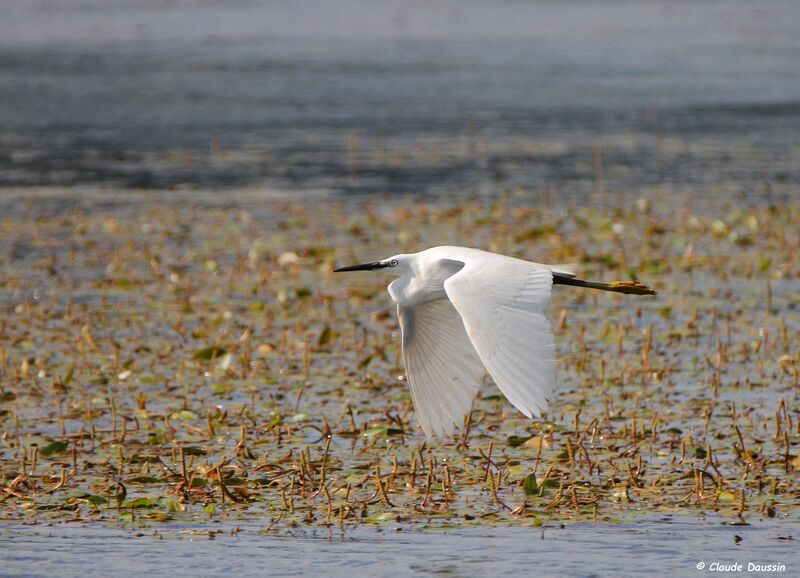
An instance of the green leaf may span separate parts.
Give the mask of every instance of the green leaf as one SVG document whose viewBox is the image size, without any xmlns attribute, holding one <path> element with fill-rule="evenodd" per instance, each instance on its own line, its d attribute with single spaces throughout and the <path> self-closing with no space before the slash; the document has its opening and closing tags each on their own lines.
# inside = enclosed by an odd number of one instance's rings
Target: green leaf
<svg viewBox="0 0 800 578">
<path fill-rule="evenodd" d="M 333 336 L 333 332 L 330 325 L 326 324 L 326 325 L 322 331 L 318 340 L 318 346 L 323 346 L 328 344 Z"/>
<path fill-rule="evenodd" d="M 156 506 L 156 502 L 149 498 L 139 498 L 129 502 L 124 505 L 128 507 L 139 508 L 148 508 Z"/>
<path fill-rule="evenodd" d="M 159 456 L 155 455 L 136 454 L 131 457 L 128 461 L 132 464 L 151 463 L 158 463 L 160 460 Z"/>
<path fill-rule="evenodd" d="M 199 417 L 196 413 L 190 410 L 180 410 L 175 412 L 170 415 L 170 419 L 174 420 L 187 421 L 192 421 L 198 419 Z"/>
<path fill-rule="evenodd" d="M 207 452 L 201 448 L 194 446 L 187 446 L 183 448 L 184 455 L 197 455 L 202 456 L 207 455 Z"/>
<path fill-rule="evenodd" d="M 203 509 L 203 513 L 208 515 L 210 516 L 215 514 L 216 512 L 216 508 L 214 503 L 210 501 Z"/>
<path fill-rule="evenodd" d="M 149 512 L 146 514 L 146 518 L 152 521 L 159 522 L 167 522 L 170 518 L 167 513 L 161 512 L 155 511 L 157 512 Z"/>
<path fill-rule="evenodd" d="M 148 435 L 148 439 L 144 442 L 148 445 L 160 445 L 163 441 L 166 433 L 162 429 L 157 431 L 151 432 Z"/>
<path fill-rule="evenodd" d="M 507 444 L 511 447 L 517 447 L 521 445 L 533 436 L 509 436 L 507 439 Z"/>
<path fill-rule="evenodd" d="M 371 438 L 387 436 L 388 434 L 388 427 L 384 426 L 379 426 L 365 431 L 363 434 L 364 437 Z"/>
<path fill-rule="evenodd" d="M 707 450 L 701 447 L 696 447 L 694 450 L 694 457 L 698 459 L 705 459 L 707 456 Z"/>
<path fill-rule="evenodd" d="M 199 349 L 195 352 L 192 358 L 197 361 L 207 361 L 218 358 L 227 353 L 228 353 L 227 349 L 219 346 L 210 346 Z"/>
<path fill-rule="evenodd" d="M 61 453 L 67 450 L 69 443 L 66 441 L 54 441 L 44 447 L 41 451 L 44 456 L 50 456 L 57 453 Z"/>
<path fill-rule="evenodd" d="M 373 514 L 366 517 L 364 521 L 368 523 L 375 524 L 379 524 L 391 522 L 396 516 L 396 514 L 389 512 L 383 512 L 378 514 Z"/>
<path fill-rule="evenodd" d="M 151 476 L 137 476 L 126 479 L 126 483 L 149 484 L 157 483 L 161 483 L 164 481 L 163 479 Z"/>
<path fill-rule="evenodd" d="M 218 383 L 212 384 L 212 392 L 214 395 L 221 396 L 230 393 L 234 390 L 233 384 L 225 382 L 226 383 Z"/>
<path fill-rule="evenodd" d="M 377 426 L 379 427 L 372 428 L 366 431 L 362 435 L 365 437 L 371 438 L 376 437 L 393 436 L 402 434 L 403 430 L 386 426 Z"/>
<path fill-rule="evenodd" d="M 526 495 L 532 495 L 537 494 L 539 490 L 535 476 L 536 475 L 529 475 L 524 478 L 523 485 L 523 490 Z"/>
</svg>

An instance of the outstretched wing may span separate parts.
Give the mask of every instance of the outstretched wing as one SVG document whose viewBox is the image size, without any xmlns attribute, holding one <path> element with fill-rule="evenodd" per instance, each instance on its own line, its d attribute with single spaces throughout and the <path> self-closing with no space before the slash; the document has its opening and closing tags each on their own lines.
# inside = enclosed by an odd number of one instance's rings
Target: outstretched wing
<svg viewBox="0 0 800 578">
<path fill-rule="evenodd" d="M 464 268 L 446 280 L 443 287 L 461 317 L 469 338 L 492 378 L 511 403 L 528 417 L 539 416 L 545 411 L 554 392 L 555 348 L 551 326 L 544 312 L 549 300 L 552 284 L 552 270 L 523 261 L 494 255 L 491 259 L 466 259 Z"/>
<path fill-rule="evenodd" d="M 417 417 L 426 435 L 446 436 L 452 433 L 455 425 L 461 425 L 483 378 L 485 370 L 468 337 L 460 316 L 448 300 L 440 300 L 418 306 L 397 308 L 402 332 L 403 357 Z"/>
</svg>

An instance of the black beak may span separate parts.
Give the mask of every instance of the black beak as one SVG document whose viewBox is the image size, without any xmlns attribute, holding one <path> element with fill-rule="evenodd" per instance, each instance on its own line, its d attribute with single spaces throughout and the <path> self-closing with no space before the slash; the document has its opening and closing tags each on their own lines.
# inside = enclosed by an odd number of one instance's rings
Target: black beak
<svg viewBox="0 0 800 578">
<path fill-rule="evenodd" d="M 378 261 L 370 263 L 348 266 L 335 269 L 333 272 L 347 272 L 354 271 L 371 270 L 383 268 L 392 266 L 390 264 Z"/>
</svg>

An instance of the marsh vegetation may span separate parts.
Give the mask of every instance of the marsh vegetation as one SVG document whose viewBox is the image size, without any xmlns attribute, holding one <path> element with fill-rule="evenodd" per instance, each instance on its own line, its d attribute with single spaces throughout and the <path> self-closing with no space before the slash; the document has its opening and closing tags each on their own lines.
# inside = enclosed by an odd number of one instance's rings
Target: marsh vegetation
<svg viewBox="0 0 800 578">
<path fill-rule="evenodd" d="M 799 205 L 791 202 L 757 206 L 708 202 L 698 210 L 690 199 L 641 198 L 635 202 L 594 208 L 531 204 L 523 191 L 511 190 L 493 201 L 296 199 L 255 193 L 74 192 L 19 190 L 8 195 L 0 223 L 0 520 L 16 524 L 85 521 L 152 529 L 175 522 L 262 521 L 261 531 L 280 533 L 294 527 L 343 529 L 368 524 L 421 528 L 623 522 L 660 515 L 708 516 L 733 525 L 772 517 L 797 522 L 800 415 Z M 553 264 L 578 262 L 585 276 L 605 280 L 636 278 L 659 290 L 658 298 L 639 299 L 556 286 L 550 315 L 557 334 L 559 395 L 545 419 L 530 422 L 511 407 L 487 379 L 462 430 L 452 438 L 428 441 L 418 428 L 401 366 L 397 323 L 380 274 L 341 278 L 329 273 L 335 266 L 454 241 Z"/>
</svg>

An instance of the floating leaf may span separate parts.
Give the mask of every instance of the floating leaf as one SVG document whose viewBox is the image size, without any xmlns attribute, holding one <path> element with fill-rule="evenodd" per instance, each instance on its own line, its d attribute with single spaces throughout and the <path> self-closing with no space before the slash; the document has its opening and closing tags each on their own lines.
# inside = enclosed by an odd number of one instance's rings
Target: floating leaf
<svg viewBox="0 0 800 578">
<path fill-rule="evenodd" d="M 156 502 L 150 498 L 143 497 L 126 503 L 123 505 L 127 507 L 140 508 L 150 508 L 156 506 Z"/>
<path fill-rule="evenodd" d="M 549 445 L 546 438 L 542 436 L 533 436 L 526 441 L 522 444 L 528 447 L 532 447 L 538 450 L 541 447 L 546 447 Z"/>
<path fill-rule="evenodd" d="M 145 443 L 148 445 L 160 445 L 163 441 L 166 433 L 162 430 L 158 431 L 151 432 L 148 434 L 148 438 Z"/>
<path fill-rule="evenodd" d="M 81 500 L 86 501 L 94 505 L 102 505 L 107 503 L 107 501 L 104 497 L 86 492 L 80 489 L 71 489 L 66 491 L 66 500 L 72 504 L 76 500 Z"/>
<path fill-rule="evenodd" d="M 186 409 L 173 412 L 170 416 L 170 420 L 191 421 L 195 420 L 199 418 L 198 414 L 190 410 L 184 410 Z"/>
<path fill-rule="evenodd" d="M 517 447 L 521 445 L 527 441 L 532 436 L 509 436 L 507 439 L 507 444 L 511 447 Z"/>
<path fill-rule="evenodd" d="M 232 392 L 234 388 L 233 384 L 225 382 L 226 383 L 216 383 L 212 384 L 212 393 L 218 396 L 222 396 Z"/>
<path fill-rule="evenodd" d="M 126 479 L 126 483 L 148 484 L 160 483 L 164 481 L 160 478 L 149 476 L 137 476 Z"/>
<path fill-rule="evenodd" d="M 368 523 L 379 524 L 389 522 L 395 518 L 395 514 L 391 512 L 382 512 L 384 513 L 370 515 L 366 517 L 365 521 Z"/>
<path fill-rule="evenodd" d="M 193 354 L 192 358 L 197 361 L 209 361 L 218 358 L 227 353 L 228 353 L 228 349 L 218 346 L 209 346 L 198 350 Z"/>
<path fill-rule="evenodd" d="M 369 438 L 383 437 L 388 435 L 388 427 L 384 426 L 380 426 L 366 430 L 363 434 L 363 436 Z"/>
<path fill-rule="evenodd" d="M 144 516 L 149 520 L 159 522 L 165 522 L 169 521 L 170 517 L 167 513 L 161 512 L 155 511 L 157 512 L 149 512 Z"/>
<path fill-rule="evenodd" d="M 129 463 L 133 464 L 150 463 L 156 463 L 160 462 L 159 456 L 155 455 L 138 454 L 133 456 L 129 459 Z"/>
<path fill-rule="evenodd" d="M 329 324 L 326 324 L 318 340 L 318 345 L 323 346 L 328 344 L 333 336 L 333 332 Z"/>
<path fill-rule="evenodd" d="M 541 478 L 537 480 L 537 482 L 539 487 L 550 488 L 557 488 L 561 486 L 558 481 L 552 478 L 543 479 Z"/>
<path fill-rule="evenodd" d="M 525 477 L 522 485 L 524 493 L 527 495 L 531 495 L 538 494 L 539 489 L 537 483 L 535 476 L 531 474 Z"/>
<path fill-rule="evenodd" d="M 54 454 L 61 453 L 67 450 L 70 442 L 64 441 L 55 441 L 50 443 L 42 448 L 41 453 L 45 456 L 50 456 Z"/>
<path fill-rule="evenodd" d="M 388 427 L 389 426 L 379 426 L 366 430 L 363 434 L 364 437 L 371 438 L 389 436 L 399 435 L 403 433 L 401 429 Z"/>
</svg>

